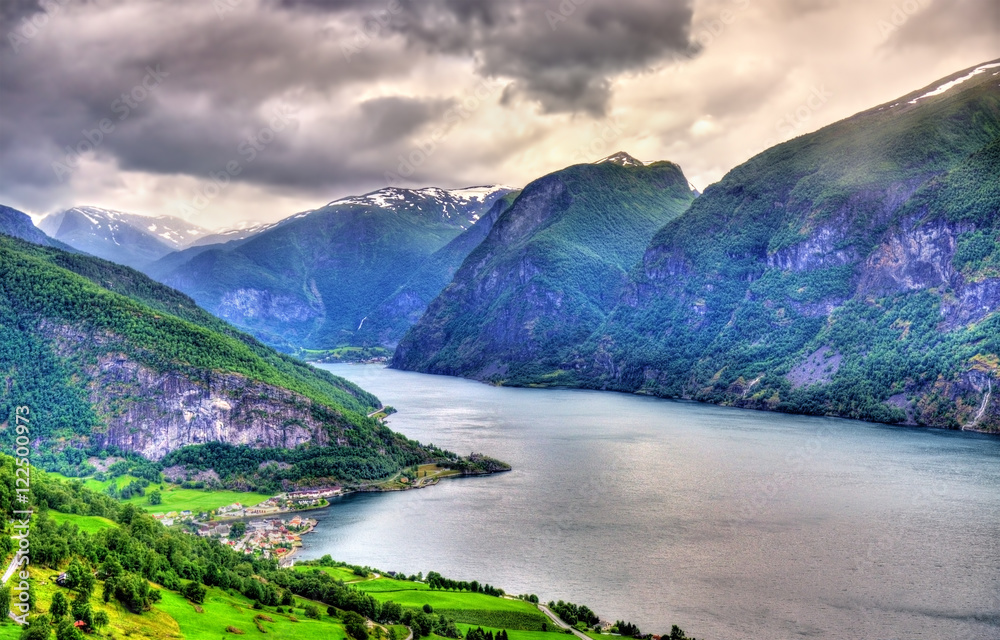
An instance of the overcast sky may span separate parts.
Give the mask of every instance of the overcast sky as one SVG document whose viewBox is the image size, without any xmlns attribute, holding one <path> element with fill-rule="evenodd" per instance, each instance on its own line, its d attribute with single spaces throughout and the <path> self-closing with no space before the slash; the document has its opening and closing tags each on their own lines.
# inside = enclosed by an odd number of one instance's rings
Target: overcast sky
<svg viewBox="0 0 1000 640">
<path fill-rule="evenodd" d="M 2 0 L 0 14 L 0 202 L 36 215 L 83 204 L 143 213 L 180 215 L 209 228 L 251 220 L 272 221 L 344 196 L 391 185 L 452 187 L 498 183 L 520 186 L 550 171 L 624 150 L 643 160 L 672 159 L 700 189 L 762 149 L 924 86 L 950 73 L 1000 56 L 1000 3 L 992 0 L 372 0 L 46 0 Z"/>
</svg>

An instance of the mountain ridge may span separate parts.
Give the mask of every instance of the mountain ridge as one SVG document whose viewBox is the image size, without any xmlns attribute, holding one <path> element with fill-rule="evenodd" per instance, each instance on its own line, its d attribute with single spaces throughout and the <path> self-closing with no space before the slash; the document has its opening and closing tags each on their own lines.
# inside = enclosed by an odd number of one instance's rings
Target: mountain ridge
<svg viewBox="0 0 1000 640">
<path fill-rule="evenodd" d="M 500 384 L 584 387 L 684 398 L 749 408 L 990 431 L 1000 431 L 1000 405 L 992 383 L 998 379 L 1000 284 L 1000 100 L 998 60 L 957 72 L 906 95 L 771 148 L 736 167 L 653 234 L 605 321 L 572 347 L 541 345 L 533 355 L 534 366 L 523 366 L 500 348 L 482 348 L 475 357 L 457 357 L 464 339 L 448 331 L 448 321 L 434 322 L 450 304 L 452 317 L 469 310 L 450 292 L 481 286 L 463 267 L 414 330 L 432 346 L 422 350 L 417 339 L 404 338 L 392 363 L 402 368 L 472 377 Z M 498 292 L 499 314 L 517 318 L 518 303 Z M 570 321 L 556 308 L 546 320 L 557 325 Z"/>
</svg>

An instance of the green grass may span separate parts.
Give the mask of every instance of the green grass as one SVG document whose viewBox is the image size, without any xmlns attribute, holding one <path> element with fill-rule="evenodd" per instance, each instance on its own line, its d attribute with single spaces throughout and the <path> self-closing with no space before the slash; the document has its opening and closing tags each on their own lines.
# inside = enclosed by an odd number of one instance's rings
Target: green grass
<svg viewBox="0 0 1000 640">
<path fill-rule="evenodd" d="M 135 496 L 123 502 L 135 505 L 156 514 L 189 510 L 195 513 L 207 511 L 239 502 L 245 506 L 253 506 L 268 499 L 270 495 L 257 493 L 226 490 L 185 489 L 168 483 L 163 483 L 164 488 L 161 492 L 162 504 L 154 506 L 149 504 L 148 494 L 154 490 L 159 490 L 160 485 L 152 484 L 147 487 L 145 496 Z M 138 479 L 128 475 L 109 480 L 99 481 L 92 478 L 71 478 L 55 472 L 48 472 L 52 476 L 69 481 L 82 481 L 84 487 L 96 492 L 103 493 L 114 483 L 120 488 Z"/>
<path fill-rule="evenodd" d="M 452 619 L 459 623 L 487 627 L 511 629 L 516 629 L 524 631 L 542 631 L 542 625 L 546 624 L 550 629 L 556 627 L 546 616 L 530 605 L 534 611 L 517 611 L 458 609 L 434 608 L 434 612 Z"/>
<path fill-rule="evenodd" d="M 393 601 L 406 608 L 419 609 L 425 604 L 430 604 L 436 613 L 452 618 L 459 623 L 488 627 L 540 631 L 547 618 L 533 605 L 524 601 L 500 598 L 479 593 L 433 590 L 424 585 L 384 578 L 356 583 L 357 588 L 370 594 L 381 602 Z"/>
<path fill-rule="evenodd" d="M 161 491 L 162 504 L 154 506 L 148 504 L 148 493 L 152 490 L 156 489 L 157 485 L 151 485 L 147 490 L 147 496 L 135 497 L 123 502 L 134 504 L 144 508 L 152 513 L 162 513 L 189 510 L 195 513 L 206 511 L 239 502 L 245 506 L 252 506 L 264 501 L 272 496 L 264 494 L 226 490 L 213 490 L 185 489 L 164 484 L 165 490 Z"/>
<path fill-rule="evenodd" d="M 76 525 L 83 532 L 90 534 L 95 533 L 103 529 L 116 527 L 118 525 L 109 519 L 98 516 L 88 516 L 50 511 L 52 518 L 57 524 L 61 524 L 65 522 L 70 522 Z"/>
<path fill-rule="evenodd" d="M 346 582 L 358 582 L 368 580 L 356 575 L 353 570 L 345 567 L 325 567 L 306 565 L 293 565 L 293 570 L 303 573 L 309 573 L 313 571 L 320 571 L 336 579 Z"/>
<path fill-rule="evenodd" d="M 163 611 L 178 622 L 184 640 L 217 640 L 223 637 L 238 637 L 226 633 L 226 627 L 230 625 L 243 630 L 245 636 L 258 637 L 262 635 L 258 630 L 253 619 L 257 615 L 262 614 L 272 618 L 274 622 L 262 621 L 268 637 L 275 640 L 300 640 L 304 638 L 321 638 L 325 640 L 346 640 L 347 636 L 342 626 L 325 614 L 326 606 L 316 602 L 322 613 L 320 620 L 312 620 L 305 617 L 300 609 L 296 609 L 294 615 L 298 622 L 292 622 L 288 613 L 281 614 L 275 613 L 273 608 L 254 610 L 250 601 L 241 596 L 235 596 L 216 588 L 209 588 L 205 602 L 201 605 L 202 613 L 198 612 L 190 602 L 176 593 L 163 590 L 163 600 L 155 608 Z M 310 602 L 297 597 L 297 605 Z"/>
<path fill-rule="evenodd" d="M 377 579 L 360 582 L 355 585 L 360 590 L 371 593 L 377 597 L 377 592 L 421 591 L 420 592 L 431 590 L 427 584 L 382 577 Z"/>
</svg>

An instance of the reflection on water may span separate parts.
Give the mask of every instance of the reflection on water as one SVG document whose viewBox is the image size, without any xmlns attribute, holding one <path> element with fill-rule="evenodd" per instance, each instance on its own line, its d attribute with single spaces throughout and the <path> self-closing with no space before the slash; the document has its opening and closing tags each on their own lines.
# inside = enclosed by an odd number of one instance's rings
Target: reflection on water
<svg viewBox="0 0 1000 640">
<path fill-rule="evenodd" d="M 484 478 L 450 480 L 426 490 L 350 496 L 315 514 L 319 529 L 305 538 L 301 559 L 330 554 L 336 559 L 409 573 L 436 570 L 451 578 L 486 581 L 514 592 L 586 603 L 607 619 L 632 619 L 646 632 L 661 634 L 675 623 L 700 638 L 866 637 L 871 638 L 1000 638 L 1000 439 L 976 434 L 883 426 L 842 420 L 763 413 L 601 392 L 498 388 L 459 379 L 392 371 L 378 366 L 328 365 L 328 369 L 357 383 L 400 411 L 388 424 L 408 436 L 462 453 L 483 452 L 513 464 L 513 472 Z"/>
</svg>

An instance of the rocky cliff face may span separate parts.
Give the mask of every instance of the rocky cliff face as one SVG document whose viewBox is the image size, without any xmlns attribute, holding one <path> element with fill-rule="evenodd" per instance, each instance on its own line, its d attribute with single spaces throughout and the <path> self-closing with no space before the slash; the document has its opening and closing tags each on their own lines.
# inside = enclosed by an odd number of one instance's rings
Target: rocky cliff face
<svg viewBox="0 0 1000 640">
<path fill-rule="evenodd" d="M 114 349 L 121 340 L 113 334 L 46 322 L 41 325 L 39 333 L 51 341 L 60 356 L 75 360 L 82 346 L 99 348 L 102 354 L 79 362 L 85 376 L 87 397 L 103 423 L 76 445 L 89 444 L 104 447 L 112 446 L 156 460 L 184 446 L 218 442 L 262 448 L 294 448 L 304 444 L 344 444 L 344 423 L 338 421 L 336 412 L 292 391 L 250 379 L 239 374 L 211 371 L 156 370 Z"/>
<path fill-rule="evenodd" d="M 995 392 L 1000 375 L 1000 180 L 1000 87 L 982 75 L 940 95 L 928 96 L 925 89 L 770 150 L 743 164 L 707 190 L 684 215 L 664 227 L 646 250 L 639 273 L 608 320 L 563 368 L 572 370 L 582 385 L 696 399 L 751 408 L 836 415 L 889 422 L 1000 431 L 1000 403 Z"/>
</svg>

